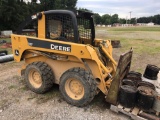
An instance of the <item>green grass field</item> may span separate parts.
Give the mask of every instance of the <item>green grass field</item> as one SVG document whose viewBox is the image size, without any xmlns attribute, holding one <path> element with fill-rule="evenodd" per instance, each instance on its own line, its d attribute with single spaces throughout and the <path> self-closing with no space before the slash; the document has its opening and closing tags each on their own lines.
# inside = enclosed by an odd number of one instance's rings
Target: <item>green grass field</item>
<svg viewBox="0 0 160 120">
<path fill-rule="evenodd" d="M 119 55 L 127 51 L 132 47 L 133 49 L 133 54 L 132 61 L 131 70 L 133 70 L 143 73 L 147 65 L 148 64 L 152 64 L 157 66 L 160 67 L 160 27 L 128 27 L 124 28 L 116 27 L 109 28 L 105 27 L 105 28 L 96 27 L 96 38 L 107 39 L 116 40 L 120 40 L 121 44 L 122 47 L 120 48 L 113 49 L 113 55 L 116 61 L 118 61 L 119 57 Z"/>
<path fill-rule="evenodd" d="M 115 40 L 120 40 L 122 45 L 121 51 L 125 51 L 130 48 L 133 47 L 134 51 L 137 53 L 144 53 L 144 52 L 148 54 L 153 54 L 160 53 L 160 27 L 120 27 L 104 28 L 96 27 L 96 38 L 108 39 Z"/>
<path fill-rule="evenodd" d="M 107 30 L 112 31 L 147 31 L 151 32 L 154 31 L 152 32 L 159 31 L 160 31 L 160 26 L 134 26 L 132 27 L 108 27 Z M 100 27 L 98 28 L 98 27 L 96 29 L 107 29 L 105 28 Z"/>
</svg>

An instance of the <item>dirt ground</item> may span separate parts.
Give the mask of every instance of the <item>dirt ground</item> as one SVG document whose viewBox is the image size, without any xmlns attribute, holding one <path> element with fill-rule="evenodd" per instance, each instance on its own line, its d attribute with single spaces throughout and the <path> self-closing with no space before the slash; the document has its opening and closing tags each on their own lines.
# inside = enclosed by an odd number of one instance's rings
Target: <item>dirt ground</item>
<svg viewBox="0 0 160 120">
<path fill-rule="evenodd" d="M 10 63 L 0 64 L 0 120 L 125 120 L 129 119 L 128 117 L 122 114 L 119 114 L 115 113 L 108 109 L 109 105 L 104 101 L 104 96 L 101 94 L 97 95 L 95 98 L 88 106 L 81 108 L 76 107 L 68 104 L 63 100 L 59 91 L 58 85 L 55 85 L 50 92 L 40 95 L 41 94 L 36 94 L 32 92 L 26 87 L 25 82 L 23 78 L 19 76 L 18 71 L 21 66 L 23 63 L 8 62 Z"/>
<path fill-rule="evenodd" d="M 130 119 L 130 118 L 122 114 L 118 114 L 113 112 L 109 110 L 109 106 L 110 105 L 105 102 L 103 94 L 98 94 L 100 95 L 95 96 L 95 98 L 88 106 L 81 108 L 76 107 L 68 104 L 63 100 L 61 95 L 59 91 L 58 85 L 54 85 L 54 86 L 51 91 L 45 94 L 36 94 L 30 91 L 26 86 L 25 82 L 23 78 L 19 76 L 18 71 L 21 66 L 23 62 L 19 63 L 11 62 L 7 63 L 0 64 L 0 119 L 3 120 L 125 120 Z M 138 68 L 137 67 L 141 68 L 145 68 L 147 63 L 153 62 L 158 64 L 159 63 L 159 59 L 155 60 L 155 58 L 153 57 L 144 56 L 140 55 L 134 55 L 133 57 L 133 61 L 134 65 L 132 67 L 133 70 Z M 117 61 L 121 52 L 119 48 L 118 49 L 114 49 L 114 56 Z"/>
</svg>

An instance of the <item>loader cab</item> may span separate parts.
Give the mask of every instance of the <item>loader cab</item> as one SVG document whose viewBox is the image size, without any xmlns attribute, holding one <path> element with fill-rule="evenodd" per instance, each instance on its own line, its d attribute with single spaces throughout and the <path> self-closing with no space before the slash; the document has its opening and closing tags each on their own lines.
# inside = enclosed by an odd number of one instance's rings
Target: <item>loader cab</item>
<svg viewBox="0 0 160 120">
<path fill-rule="evenodd" d="M 92 15 L 94 14 L 88 12 L 78 11 L 74 12 L 66 10 L 50 10 L 52 11 L 48 11 L 44 12 L 45 18 L 45 32 L 46 36 L 45 37 L 49 39 L 58 40 L 62 41 L 79 43 L 86 44 L 92 44 L 93 46 L 93 42 L 95 37 L 95 33 L 93 21 Z"/>
<path fill-rule="evenodd" d="M 78 11 L 77 14 L 77 21 L 78 27 L 79 37 L 80 43 L 89 44 L 94 45 L 95 33 L 95 31 L 93 19 L 92 17 L 93 13 L 88 12 Z"/>
<path fill-rule="evenodd" d="M 34 23 L 34 27 L 32 28 L 35 28 L 36 37 L 46 39 L 57 40 L 61 41 L 78 43 L 83 44 L 89 44 L 94 45 L 95 31 L 94 27 L 93 18 L 92 17 L 93 13 L 81 11 L 77 11 L 61 10 L 48 10 L 50 11 L 45 11 L 29 17 L 20 25 L 17 31 L 17 34 L 22 34 L 22 32 L 26 25 L 30 25 L 31 27 L 30 23 Z"/>
</svg>

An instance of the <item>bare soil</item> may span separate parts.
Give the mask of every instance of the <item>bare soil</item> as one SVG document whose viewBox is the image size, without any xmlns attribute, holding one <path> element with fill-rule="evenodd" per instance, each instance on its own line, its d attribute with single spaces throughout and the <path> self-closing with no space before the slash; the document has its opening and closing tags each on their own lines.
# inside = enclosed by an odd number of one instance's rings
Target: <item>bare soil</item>
<svg viewBox="0 0 160 120">
<path fill-rule="evenodd" d="M 80 108 L 70 105 L 63 100 L 61 95 L 59 91 L 59 86 L 55 84 L 51 91 L 45 94 L 36 94 L 31 91 L 27 88 L 25 83 L 24 78 L 19 75 L 18 71 L 23 63 L 23 62 L 18 63 L 12 62 L 8 62 L 10 63 L 6 63 L 0 64 L 0 119 L 3 120 L 126 120 L 130 119 L 130 118 L 122 114 L 118 114 L 113 112 L 109 109 L 109 104 L 105 102 L 104 97 L 105 96 L 101 93 L 94 97 L 96 98 L 87 106 L 82 108 Z M 147 64 L 154 64 L 160 66 L 159 58 L 160 60 L 160 53 L 158 56 L 158 54 L 154 56 L 144 54 L 142 55 L 134 54 L 133 57 L 133 63 L 131 67 L 131 70 L 135 70 L 144 71 Z M 114 57 L 115 58 L 117 62 L 119 57 L 119 56 L 122 52 L 120 48 L 113 49 Z"/>
<path fill-rule="evenodd" d="M 0 64 L 0 119 L 3 120 L 125 120 L 129 119 L 128 117 L 122 114 L 118 114 L 113 112 L 109 109 L 109 104 L 106 103 L 104 99 L 104 95 L 102 94 L 97 95 L 93 101 L 87 106 L 82 108 L 80 108 L 70 105 L 63 100 L 61 94 L 60 94 L 58 85 L 54 85 L 54 86 L 51 91 L 45 94 L 38 94 L 34 93 L 27 88 L 24 79 L 19 75 L 18 71 L 21 66 L 23 62 L 19 63 L 11 62 L 7 63 Z"/>
</svg>

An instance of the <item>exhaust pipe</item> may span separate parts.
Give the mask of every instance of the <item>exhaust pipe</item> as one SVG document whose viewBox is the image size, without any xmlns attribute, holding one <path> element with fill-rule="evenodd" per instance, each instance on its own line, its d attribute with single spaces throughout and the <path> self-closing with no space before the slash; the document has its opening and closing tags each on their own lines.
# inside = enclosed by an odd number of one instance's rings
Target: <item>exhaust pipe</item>
<svg viewBox="0 0 160 120">
<path fill-rule="evenodd" d="M 11 55 L 0 56 L 0 63 L 2 63 L 12 61 L 14 60 L 13 54 L 9 54 Z"/>
</svg>

